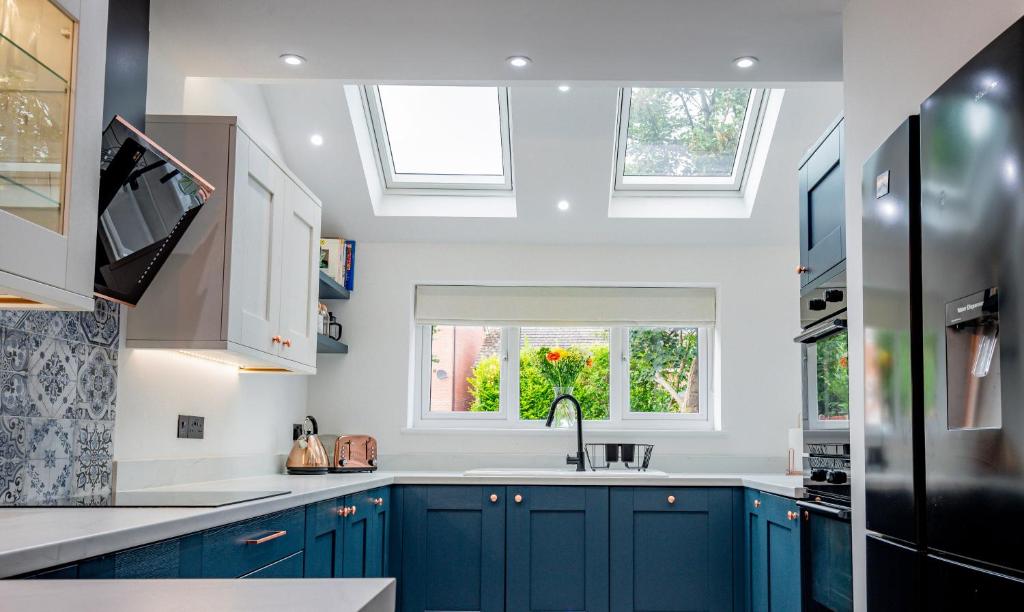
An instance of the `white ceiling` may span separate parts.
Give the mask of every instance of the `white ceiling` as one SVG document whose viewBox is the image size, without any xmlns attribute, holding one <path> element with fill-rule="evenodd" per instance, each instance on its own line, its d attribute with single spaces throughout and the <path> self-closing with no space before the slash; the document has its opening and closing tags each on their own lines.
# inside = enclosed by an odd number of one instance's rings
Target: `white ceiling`
<svg viewBox="0 0 1024 612">
<path fill-rule="evenodd" d="M 510 93 L 517 217 L 509 218 L 374 217 L 341 81 L 296 81 L 262 86 L 287 164 L 324 201 L 324 233 L 358 237 L 373 241 L 487 242 L 645 244 L 722 243 L 745 244 L 794 244 L 797 230 L 797 169 L 800 157 L 841 110 L 841 84 L 831 83 L 792 85 L 787 89 L 757 198 L 750 219 L 609 219 L 608 210 L 614 153 L 617 88 L 604 86 L 578 87 L 564 94 L 554 86 L 512 86 Z M 308 134 L 323 133 L 326 143 L 319 148 L 309 145 Z M 557 210 L 557 201 L 564 198 L 572 203 L 568 213 Z"/>
<path fill-rule="evenodd" d="M 841 111 L 841 10 L 844 0 L 438 0 L 339 1 L 335 0 L 152 0 L 151 9 L 150 108 L 153 112 L 154 85 L 165 77 L 214 76 L 259 83 L 285 162 L 324 202 L 324 234 L 351 236 L 367 241 L 498 242 L 593 244 L 795 244 L 797 228 L 797 163 L 806 149 Z M 608 210 L 613 165 L 618 86 L 643 83 L 735 82 L 743 77 L 751 85 L 777 84 L 787 89 L 753 213 L 749 219 L 609 219 Z M 509 85 L 517 217 L 513 218 L 374 217 L 343 90 L 344 84 L 354 82 L 493 83 Z M 503 63 L 506 55 L 530 54 L 535 64 L 517 73 Z M 307 56 L 309 63 L 296 70 L 282 65 L 277 56 L 286 50 Z M 730 60 L 751 53 L 762 60 L 753 72 L 739 73 Z M 314 148 L 308 141 L 310 133 L 322 133 L 326 144 Z M 571 201 L 568 213 L 556 210 L 558 199 Z M 558 92 L 557 83 L 573 83 L 569 93 Z"/>
<path fill-rule="evenodd" d="M 167 0 L 151 1 L 151 23 L 173 34 L 174 44 L 163 51 L 190 76 L 277 78 L 304 77 L 372 81 L 468 81 L 548 80 L 632 82 L 727 81 L 751 78 L 730 65 L 737 56 L 754 55 L 761 59 L 755 78 L 762 81 L 840 81 L 842 76 L 841 10 L 846 0 Z M 299 70 L 282 65 L 277 56 L 286 51 L 304 55 L 310 62 Z M 535 63 L 519 72 L 505 65 L 504 58 L 516 54 L 529 55 Z"/>
</svg>

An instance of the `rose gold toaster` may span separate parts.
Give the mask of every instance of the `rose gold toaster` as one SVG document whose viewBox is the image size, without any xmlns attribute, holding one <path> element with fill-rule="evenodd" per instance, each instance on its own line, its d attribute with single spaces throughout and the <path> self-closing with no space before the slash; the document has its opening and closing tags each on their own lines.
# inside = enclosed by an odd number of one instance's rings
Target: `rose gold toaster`
<svg viewBox="0 0 1024 612">
<path fill-rule="evenodd" d="M 374 437 L 366 435 L 339 435 L 335 442 L 333 457 L 328 471 L 332 473 L 365 472 L 377 470 L 377 443 Z"/>
</svg>

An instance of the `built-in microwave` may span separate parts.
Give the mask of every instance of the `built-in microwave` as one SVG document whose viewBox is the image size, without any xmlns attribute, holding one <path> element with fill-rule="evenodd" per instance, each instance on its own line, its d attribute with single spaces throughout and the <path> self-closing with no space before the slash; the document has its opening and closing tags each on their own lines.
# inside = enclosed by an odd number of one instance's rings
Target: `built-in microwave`
<svg viewBox="0 0 1024 612">
<path fill-rule="evenodd" d="M 803 419 L 805 432 L 849 431 L 849 369 L 845 265 L 801 293 L 801 332 L 794 340 L 802 345 L 803 380 Z"/>
</svg>

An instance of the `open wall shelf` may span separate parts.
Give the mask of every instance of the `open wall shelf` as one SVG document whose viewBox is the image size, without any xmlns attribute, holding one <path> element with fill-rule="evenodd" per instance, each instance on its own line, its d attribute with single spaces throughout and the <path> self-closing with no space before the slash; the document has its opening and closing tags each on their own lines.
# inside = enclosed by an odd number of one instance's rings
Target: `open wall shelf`
<svg viewBox="0 0 1024 612">
<path fill-rule="evenodd" d="M 349 348 L 347 344 L 333 339 L 328 336 L 321 334 L 317 334 L 317 353 L 324 353 L 343 354 L 348 353 Z"/>
<path fill-rule="evenodd" d="M 321 270 L 319 273 L 319 299 L 336 300 L 346 300 L 350 298 L 350 293 L 347 289 Z"/>
</svg>

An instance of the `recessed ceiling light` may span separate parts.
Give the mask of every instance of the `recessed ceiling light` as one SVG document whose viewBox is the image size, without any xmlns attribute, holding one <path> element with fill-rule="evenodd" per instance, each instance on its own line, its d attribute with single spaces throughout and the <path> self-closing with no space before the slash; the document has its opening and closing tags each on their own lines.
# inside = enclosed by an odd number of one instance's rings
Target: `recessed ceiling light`
<svg viewBox="0 0 1024 612">
<path fill-rule="evenodd" d="M 291 66 L 298 66 L 303 64 L 306 62 L 305 58 L 299 55 L 291 53 L 286 53 L 279 56 L 282 61 Z"/>
<path fill-rule="evenodd" d="M 569 201 L 562 199 L 564 200 L 560 200 L 557 204 L 558 209 L 562 211 L 565 211 L 569 209 L 570 205 Z"/>
<path fill-rule="evenodd" d="M 322 135 L 318 134 L 314 134 L 310 136 L 310 142 L 315 146 L 321 146 L 324 141 Z"/>
<path fill-rule="evenodd" d="M 562 84 L 558 86 L 558 90 L 561 92 L 567 92 L 571 89 L 570 85 L 566 84 Z"/>
<path fill-rule="evenodd" d="M 533 62 L 530 57 L 524 56 L 520 56 L 511 56 L 506 59 L 506 62 L 511 66 L 515 68 L 522 68 L 527 66 Z"/>
<path fill-rule="evenodd" d="M 734 65 L 739 68 L 743 69 L 747 69 L 752 67 L 757 64 L 759 60 L 755 57 L 751 56 L 743 56 L 733 60 Z"/>
</svg>

